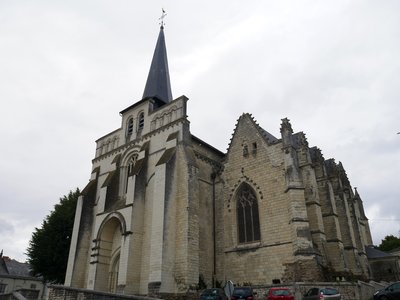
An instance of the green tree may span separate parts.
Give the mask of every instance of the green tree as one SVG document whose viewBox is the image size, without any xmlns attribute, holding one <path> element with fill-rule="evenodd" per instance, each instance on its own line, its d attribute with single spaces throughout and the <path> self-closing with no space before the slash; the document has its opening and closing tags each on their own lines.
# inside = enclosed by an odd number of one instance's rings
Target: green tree
<svg viewBox="0 0 400 300">
<path fill-rule="evenodd" d="M 80 191 L 77 187 L 76 191 L 70 191 L 68 195 L 60 198 L 60 203 L 55 205 L 53 211 L 43 220 L 41 228 L 35 228 L 27 249 L 28 262 L 31 266 L 33 275 L 42 276 L 46 281 L 54 283 L 63 283 L 65 278 L 67 264 L 71 237 L 77 200 L 80 194 Z"/>
<path fill-rule="evenodd" d="M 383 251 L 389 251 L 396 248 L 400 247 L 400 238 L 396 237 L 392 235 L 387 235 L 382 241 L 378 248 Z"/>
</svg>

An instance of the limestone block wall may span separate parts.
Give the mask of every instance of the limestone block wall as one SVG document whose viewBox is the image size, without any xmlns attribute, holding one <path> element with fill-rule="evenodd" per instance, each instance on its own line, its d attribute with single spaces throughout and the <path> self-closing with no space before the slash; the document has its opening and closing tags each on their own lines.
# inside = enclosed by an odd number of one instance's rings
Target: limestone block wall
<svg viewBox="0 0 400 300">
<path fill-rule="evenodd" d="M 162 288 L 174 289 L 173 277 L 175 257 L 175 244 L 170 241 L 174 239 L 176 218 L 175 214 L 176 208 L 176 187 L 177 177 L 176 158 L 159 164 L 167 150 L 165 147 L 169 135 L 173 133 L 178 133 L 178 138 L 182 138 L 182 125 L 176 124 L 153 136 L 152 135 L 150 144 L 148 161 L 146 167 L 146 173 L 147 175 L 144 200 L 145 199 L 143 218 L 143 229 L 142 246 L 140 258 L 141 262 L 140 283 L 139 292 L 147 295 L 149 283 L 158 283 L 157 288 Z M 171 147 L 175 149 L 176 142 Z"/>
<path fill-rule="evenodd" d="M 185 152 L 181 146 L 176 155 L 178 177 L 176 182 L 177 186 L 176 190 L 177 190 L 175 202 L 176 202 L 176 230 L 175 241 L 176 249 L 175 271 L 174 278 L 177 291 L 185 289 L 188 284 L 186 275 L 188 272 L 188 243 L 187 243 L 189 236 L 188 228 L 189 216 L 189 209 L 188 205 L 189 193 L 188 183 L 189 179 L 189 166 Z M 196 256 L 196 253 L 192 254 Z"/>
<path fill-rule="evenodd" d="M 79 197 L 76 210 L 75 222 L 73 228 L 72 241 L 70 248 L 68 263 L 68 267 L 66 275 L 66 285 L 76 287 L 86 287 L 88 283 L 88 277 L 90 258 L 90 254 L 92 242 L 92 228 L 95 216 L 95 212 L 93 208 L 95 204 L 96 196 L 96 186 L 93 185 Z"/>
<path fill-rule="evenodd" d="M 176 237 L 176 213 L 178 208 L 175 201 L 177 192 L 177 169 L 176 156 L 173 156 L 170 161 L 166 165 L 166 192 L 164 210 L 165 217 L 163 235 L 163 242 L 162 257 L 163 263 L 161 281 L 162 282 L 160 292 L 175 290 L 176 288 L 176 284 L 174 278 L 175 265 L 176 255 L 175 257 L 176 249 L 176 245 L 175 241 Z"/>
<path fill-rule="evenodd" d="M 199 166 L 189 161 L 188 180 L 187 217 L 186 223 L 187 233 L 187 245 L 186 262 L 187 266 L 186 275 L 186 286 L 194 286 L 198 283 L 199 277 L 199 242 L 200 244 L 199 235 L 199 203 L 200 193 L 199 170 Z"/>
<path fill-rule="evenodd" d="M 195 164 L 197 168 L 196 178 L 198 187 L 197 195 L 193 195 L 198 203 L 198 252 L 199 250 L 198 272 L 197 276 L 201 276 L 208 286 L 212 286 L 214 271 L 216 272 L 217 254 L 216 250 L 214 258 L 214 217 L 215 219 L 215 240 L 217 243 L 217 230 L 223 226 L 221 221 L 222 215 L 218 210 L 222 203 L 222 197 L 218 197 L 217 190 L 221 182 L 219 175 L 222 166 L 221 161 L 223 154 L 205 145 L 201 144 L 201 141 L 196 140 L 192 140 L 191 149 L 195 158 Z M 193 278 L 198 281 L 200 278 Z"/>
<path fill-rule="evenodd" d="M 146 167 L 139 174 L 134 176 L 135 181 L 134 200 L 132 205 L 131 226 L 131 234 L 126 237 L 130 239 L 127 253 L 126 262 L 127 266 L 126 271 L 126 284 L 124 292 L 129 293 L 139 293 L 140 289 L 141 263 L 141 257 L 143 244 L 144 226 L 145 198 Z"/>
<path fill-rule="evenodd" d="M 224 223 L 225 208 L 224 195 L 224 182 L 220 173 L 215 179 L 215 208 L 216 216 L 215 214 L 216 224 L 216 260 L 216 280 L 220 282 L 226 282 L 225 269 L 226 262 L 225 259 L 225 237 L 226 235 Z"/>
<path fill-rule="evenodd" d="M 344 253 L 348 268 L 352 270 L 352 273 L 356 275 L 360 275 L 361 273 L 359 261 L 355 243 L 353 227 L 351 225 L 350 215 L 349 211 L 348 202 L 346 196 L 342 194 L 337 193 L 334 188 L 335 194 L 335 200 L 338 214 L 338 218 L 340 227 L 342 234 L 342 239 L 344 247 L 345 252 Z"/>
<path fill-rule="evenodd" d="M 359 205 L 360 201 L 358 193 L 354 194 L 349 181 L 341 163 L 336 164 L 333 159 L 326 160 L 323 158 L 320 150 L 314 147 L 312 150 L 313 154 L 313 163 L 316 174 L 324 226 L 326 238 L 326 249 L 328 266 L 336 276 L 343 276 L 354 275 L 368 278 L 370 272 L 364 248 L 371 240 L 369 229 L 368 221 L 364 214 L 362 204 Z"/>
<path fill-rule="evenodd" d="M 83 300 L 90 300 L 94 299 L 103 300 L 122 300 L 126 299 L 137 300 L 160 300 L 160 298 L 150 297 L 146 297 L 138 295 L 133 295 L 115 294 L 97 291 L 88 290 L 84 289 L 74 288 L 63 286 L 53 285 L 49 287 L 48 299 L 57 300 L 74 300 L 78 299 Z"/>
<path fill-rule="evenodd" d="M 206 178 L 199 179 L 199 191 L 201 191 L 201 194 L 199 198 L 199 215 L 198 219 L 199 225 L 199 276 L 202 275 L 204 279 L 208 286 L 212 286 L 213 274 L 214 252 L 213 225 L 213 209 L 214 211 L 213 202 L 213 194 L 212 187 L 213 183 L 210 177 L 211 173 L 209 173 L 209 178 L 205 179 Z"/>
<path fill-rule="evenodd" d="M 334 199 L 335 198 L 331 182 L 328 179 L 324 164 L 324 160 L 319 150 L 319 159 L 313 162 L 317 180 L 317 188 L 321 206 L 321 212 L 323 220 L 324 229 L 326 241 L 325 248 L 326 258 L 328 266 L 331 266 L 336 272 L 342 273 L 346 271 L 348 267 L 346 263 L 344 252 L 344 248 L 342 240 L 342 233 L 340 227 L 337 208 Z"/>
<path fill-rule="evenodd" d="M 167 152 L 171 153 L 178 141 L 184 138 L 183 128 L 188 129 L 186 118 L 186 104 L 187 98 L 183 96 L 162 107 L 154 110 L 152 100 L 141 101 L 122 112 L 121 128 L 114 131 L 98 140 L 96 146 L 96 155 L 93 161 L 93 175 L 87 191 L 91 193 L 82 200 L 80 224 L 77 228 L 74 258 L 70 260 L 69 284 L 82 287 L 95 288 L 97 282 L 101 273 L 107 274 L 107 269 L 98 273 L 97 263 L 90 264 L 90 258 L 95 259 L 97 251 L 102 256 L 95 243 L 102 225 L 110 215 L 116 212 L 120 213 L 126 227 L 121 243 L 120 274 L 118 285 L 119 291 L 147 293 L 149 284 L 154 276 L 160 279 L 164 276 L 165 285 L 170 291 L 171 282 L 167 284 L 175 270 L 174 243 L 164 244 L 165 237 L 170 238 L 175 231 L 175 192 L 172 188 L 176 186 L 173 168 L 165 165 L 171 159 L 162 157 Z M 132 154 L 137 155 L 137 159 L 145 162 L 134 176 L 128 174 L 127 163 Z M 163 220 L 164 216 L 164 209 L 154 202 L 155 197 L 163 203 L 168 201 L 167 220 Z M 132 117 L 135 129 L 127 139 L 128 122 Z M 143 117 L 143 127 L 138 130 L 139 115 Z M 177 133 L 176 140 L 167 140 L 172 133 Z M 163 167 L 158 166 L 159 159 L 166 159 Z M 106 286 L 107 279 L 103 277 L 101 286 Z M 140 149 L 147 141 L 148 145 L 146 149 Z M 156 172 L 162 167 L 165 171 Z M 160 184 L 165 185 L 160 190 Z M 160 230 L 150 230 L 156 227 Z M 158 268 L 154 265 L 158 261 Z M 160 218 L 156 216 L 161 212 Z"/>
<path fill-rule="evenodd" d="M 186 117 L 186 103 L 189 99 L 184 96 L 182 96 L 161 107 L 155 108 L 154 101 L 155 100 L 149 99 L 145 101 L 140 101 L 128 108 L 122 111 L 121 127 L 102 137 L 96 141 L 96 148 L 95 157 L 97 158 L 119 149 L 129 143 L 139 140 L 149 134 L 157 132 L 157 130 L 162 129 Z M 130 119 L 132 119 L 132 133 L 128 136 L 128 124 Z M 140 116 L 143 117 L 141 128 L 140 127 Z"/>
<path fill-rule="evenodd" d="M 309 221 L 309 227 L 313 243 L 318 251 L 318 255 L 320 255 L 321 261 L 326 266 L 326 237 L 324 224 L 322 215 L 320 199 L 318 189 L 318 185 L 315 172 L 311 164 L 311 160 L 309 156 L 306 156 L 301 165 L 302 177 L 304 185 L 304 194 L 306 203 L 307 211 L 307 217 Z M 305 152 L 309 153 L 308 146 L 307 148 Z"/>
<path fill-rule="evenodd" d="M 244 247 L 238 247 L 238 249 L 232 249 L 232 251 L 225 251 L 225 265 L 224 280 L 231 280 L 236 283 L 242 285 L 251 283 L 252 285 L 272 283 L 274 279 L 282 281 L 285 276 L 286 269 L 284 263 L 288 261 L 292 256 L 292 247 L 290 243 L 274 244 L 275 243 L 267 244 L 263 243 L 263 244 Z"/>
<path fill-rule="evenodd" d="M 295 261 L 294 252 L 295 247 L 303 247 L 303 245 L 296 245 L 298 231 L 294 229 L 292 220 L 299 214 L 306 216 L 306 209 L 303 190 L 297 195 L 286 192 L 287 186 L 284 170 L 284 163 L 282 153 L 282 145 L 278 143 L 268 144 L 258 131 L 254 128 L 253 122 L 250 118 L 242 117 L 237 126 L 229 148 L 223 175 L 225 186 L 224 190 L 225 204 L 224 210 L 225 230 L 225 275 L 238 282 L 250 281 L 252 284 L 270 282 L 274 279 L 283 280 L 285 269 L 284 265 Z M 260 220 L 261 240 L 248 244 L 239 244 L 237 234 L 236 191 L 243 182 L 249 184 L 254 190 L 257 196 Z M 303 205 L 295 205 L 296 201 Z"/>
<path fill-rule="evenodd" d="M 96 141 L 96 148 L 95 157 L 98 157 L 111 151 L 117 148 L 122 144 L 125 142 L 123 138 L 123 132 L 121 129 L 117 129 Z"/>
<path fill-rule="evenodd" d="M 147 180 L 147 183 L 145 195 L 145 200 L 143 216 L 143 224 L 142 241 L 142 245 L 140 253 L 140 275 L 139 294 L 147 294 L 148 290 L 149 273 L 150 271 L 149 267 L 150 261 L 150 241 L 151 236 L 149 230 L 152 219 L 152 216 L 150 207 L 152 207 L 153 201 L 154 181 L 150 179 L 151 180 Z"/>
</svg>

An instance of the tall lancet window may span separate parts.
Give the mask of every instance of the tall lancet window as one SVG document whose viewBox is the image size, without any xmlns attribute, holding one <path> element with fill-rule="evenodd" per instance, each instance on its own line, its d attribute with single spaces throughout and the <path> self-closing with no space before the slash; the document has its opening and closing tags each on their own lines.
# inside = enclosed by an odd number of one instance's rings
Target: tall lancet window
<svg viewBox="0 0 400 300">
<path fill-rule="evenodd" d="M 137 156 L 138 155 L 133 155 L 129 160 L 127 166 L 126 173 L 125 188 L 125 192 L 126 194 L 128 190 L 128 186 L 129 176 L 130 178 L 133 174 L 133 168 L 135 164 Z"/>
<path fill-rule="evenodd" d="M 127 126 L 126 135 L 128 138 L 132 135 L 133 131 L 133 118 L 130 118 L 128 121 Z"/>
<path fill-rule="evenodd" d="M 237 215 L 238 233 L 238 237 L 239 243 L 246 243 L 260 240 L 260 231 L 259 216 L 257 198 L 252 188 L 247 184 L 243 183 L 239 189 L 237 195 Z"/>
<path fill-rule="evenodd" d="M 142 131 L 142 130 L 144 126 L 144 114 L 142 111 L 139 115 L 138 120 L 138 130 L 139 132 Z"/>
</svg>

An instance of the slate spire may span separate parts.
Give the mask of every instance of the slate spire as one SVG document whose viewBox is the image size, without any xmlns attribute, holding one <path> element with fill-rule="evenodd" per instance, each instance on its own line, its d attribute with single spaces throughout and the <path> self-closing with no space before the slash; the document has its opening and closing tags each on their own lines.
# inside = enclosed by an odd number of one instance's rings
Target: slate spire
<svg viewBox="0 0 400 300">
<path fill-rule="evenodd" d="M 154 53 L 143 96 L 143 99 L 152 97 L 160 100 L 165 103 L 172 101 L 172 96 L 169 73 L 164 33 L 163 21 L 161 24 L 160 31 Z"/>
</svg>

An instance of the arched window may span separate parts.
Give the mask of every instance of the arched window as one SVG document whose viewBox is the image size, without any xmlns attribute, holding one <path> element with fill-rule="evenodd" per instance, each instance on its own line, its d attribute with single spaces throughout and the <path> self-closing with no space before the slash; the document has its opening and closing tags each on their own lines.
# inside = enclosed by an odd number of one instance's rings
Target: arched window
<svg viewBox="0 0 400 300">
<path fill-rule="evenodd" d="M 112 293 L 116 293 L 117 289 L 118 276 L 119 272 L 120 256 L 120 251 L 117 252 L 117 253 L 113 255 L 112 262 L 111 266 L 110 264 L 109 279 L 109 291 Z"/>
<path fill-rule="evenodd" d="M 125 193 L 127 193 L 128 189 L 128 185 L 129 177 L 133 175 L 133 168 L 135 164 L 137 157 L 137 155 L 133 155 L 129 160 L 128 162 L 126 175 L 125 186 Z"/>
<path fill-rule="evenodd" d="M 133 118 L 130 118 L 128 121 L 127 125 L 127 129 L 126 133 L 127 137 L 131 136 L 133 132 Z"/>
<path fill-rule="evenodd" d="M 139 115 L 138 120 L 138 131 L 142 131 L 142 130 L 144 126 L 144 114 L 142 111 Z"/>
<path fill-rule="evenodd" d="M 238 237 L 239 243 L 246 243 L 260 240 L 260 231 L 259 216 L 257 198 L 252 188 L 247 184 L 243 183 L 239 189 L 237 195 L 237 215 L 238 233 Z"/>
</svg>

